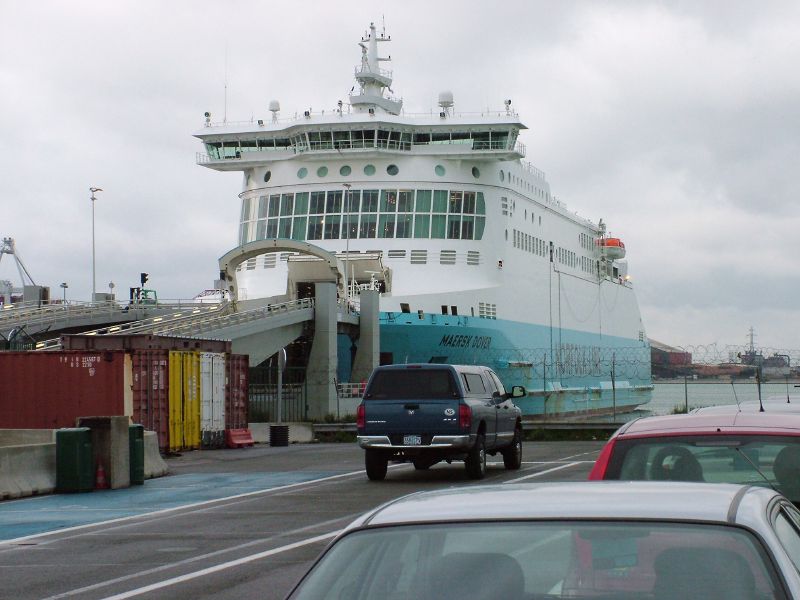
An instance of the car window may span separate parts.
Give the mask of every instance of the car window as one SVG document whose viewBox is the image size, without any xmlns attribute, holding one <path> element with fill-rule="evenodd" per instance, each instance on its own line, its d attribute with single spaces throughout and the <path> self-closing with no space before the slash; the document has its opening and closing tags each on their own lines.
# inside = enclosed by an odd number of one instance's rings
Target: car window
<svg viewBox="0 0 800 600">
<path fill-rule="evenodd" d="M 689 436 L 665 436 L 619 440 L 615 443 L 606 479 L 702 481 L 716 483 L 734 483 L 760 485 L 777 489 L 794 502 L 800 501 L 800 437 L 782 436 L 757 436 L 733 434 L 729 435 Z"/>
<path fill-rule="evenodd" d="M 796 510 L 791 507 L 783 505 L 777 515 L 774 525 L 775 532 L 787 554 L 797 569 L 800 570 L 800 515 Z"/>
<path fill-rule="evenodd" d="M 487 372 L 487 373 L 494 383 L 497 389 L 500 393 L 501 395 L 505 394 L 505 389 L 502 383 L 493 372 Z"/>
<path fill-rule="evenodd" d="M 692 523 L 569 522 L 541 522 L 459 523 L 381 527 L 351 533 L 333 545 L 290 598 L 297 600 L 328 598 L 354 600 L 378 598 L 389 600 L 529 598 L 630 598 L 700 600 L 712 598 L 786 598 L 760 541 L 747 530 L 732 526 Z"/>
<path fill-rule="evenodd" d="M 486 389 L 483 380 L 479 374 L 471 373 L 462 373 L 467 390 L 473 395 L 483 395 L 486 393 Z"/>
<path fill-rule="evenodd" d="M 458 389 L 455 381 L 449 369 L 406 369 L 402 370 L 389 370 L 377 371 L 372 378 L 366 390 L 364 400 L 379 399 L 437 399 L 452 398 L 458 395 Z"/>
</svg>

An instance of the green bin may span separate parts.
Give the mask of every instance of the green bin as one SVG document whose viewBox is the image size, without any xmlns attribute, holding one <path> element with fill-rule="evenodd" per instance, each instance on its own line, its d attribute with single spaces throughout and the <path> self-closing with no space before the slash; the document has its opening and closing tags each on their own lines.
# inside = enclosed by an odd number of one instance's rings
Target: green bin
<svg viewBox="0 0 800 600">
<path fill-rule="evenodd" d="M 84 492 L 93 491 L 95 484 L 95 477 L 91 431 L 88 427 L 62 429 L 56 430 L 56 491 L 60 493 L 65 492 Z"/>
<path fill-rule="evenodd" d="M 144 426 L 139 424 L 129 425 L 130 476 L 130 481 L 131 485 L 143 485 L 145 476 L 144 471 Z"/>
</svg>

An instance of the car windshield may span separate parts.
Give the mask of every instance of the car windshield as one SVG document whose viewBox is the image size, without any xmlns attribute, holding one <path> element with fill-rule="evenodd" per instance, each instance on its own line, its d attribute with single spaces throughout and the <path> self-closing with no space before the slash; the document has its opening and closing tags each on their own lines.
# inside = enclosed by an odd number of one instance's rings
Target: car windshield
<svg viewBox="0 0 800 600">
<path fill-rule="evenodd" d="M 796 504 L 800 503 L 800 437 L 781 436 L 719 435 L 704 436 L 657 437 L 620 440 L 615 444 L 606 479 L 703 481 L 713 483 L 731 483 L 761 485 L 775 488 Z"/>
<path fill-rule="evenodd" d="M 416 525 L 374 528 L 350 533 L 332 546 L 290 597 L 294 600 L 380 598 L 390 600 L 430 599 L 443 600 L 593 598 L 672 599 L 785 598 L 781 588 L 758 540 L 747 531 L 733 526 L 655 522 L 549 522 L 479 523 Z"/>
<path fill-rule="evenodd" d="M 449 369 L 404 369 L 402 370 L 385 370 L 376 372 L 369 384 L 365 394 L 365 399 L 438 399 L 453 398 L 457 393 L 456 384 Z"/>
</svg>

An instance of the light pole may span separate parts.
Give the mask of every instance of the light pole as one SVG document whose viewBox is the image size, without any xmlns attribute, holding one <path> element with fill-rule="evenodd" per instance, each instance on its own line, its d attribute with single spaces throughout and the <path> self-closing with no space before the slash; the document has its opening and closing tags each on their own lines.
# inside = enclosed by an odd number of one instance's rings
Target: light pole
<svg viewBox="0 0 800 600">
<path fill-rule="evenodd" d="M 63 293 L 62 297 L 62 304 L 66 305 L 66 289 L 70 286 L 65 282 L 59 283 Z"/>
<path fill-rule="evenodd" d="M 95 301 L 96 286 L 95 269 L 95 199 L 95 192 L 104 191 L 100 188 L 94 187 L 90 187 L 91 196 L 92 218 L 92 291 L 91 302 Z"/>
<path fill-rule="evenodd" d="M 351 190 L 351 184 L 347 183 L 342 184 L 345 189 L 345 196 L 344 200 L 345 214 L 347 219 L 346 230 L 346 244 L 345 267 L 345 298 L 349 300 L 350 294 L 348 283 L 349 242 L 350 203 L 348 200 L 352 201 Z"/>
<path fill-rule="evenodd" d="M 109 302 L 113 302 L 113 291 L 115 287 L 114 281 L 110 281 L 108 285 L 109 289 L 109 296 L 110 294 Z"/>
</svg>

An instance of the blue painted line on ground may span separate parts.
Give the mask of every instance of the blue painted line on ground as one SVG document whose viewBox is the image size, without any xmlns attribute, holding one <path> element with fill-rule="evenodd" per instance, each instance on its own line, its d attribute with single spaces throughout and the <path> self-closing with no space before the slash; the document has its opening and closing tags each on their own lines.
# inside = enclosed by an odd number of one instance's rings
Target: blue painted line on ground
<svg viewBox="0 0 800 600">
<path fill-rule="evenodd" d="M 305 472 L 184 474 L 148 480 L 143 485 L 114 490 L 98 490 L 89 493 L 67 494 L 57 494 L 0 503 L 0 541 L 55 531 L 66 528 L 103 522 L 109 520 L 135 516 L 262 490 L 267 490 L 287 485 L 311 481 L 338 474 L 337 472 Z"/>
</svg>

